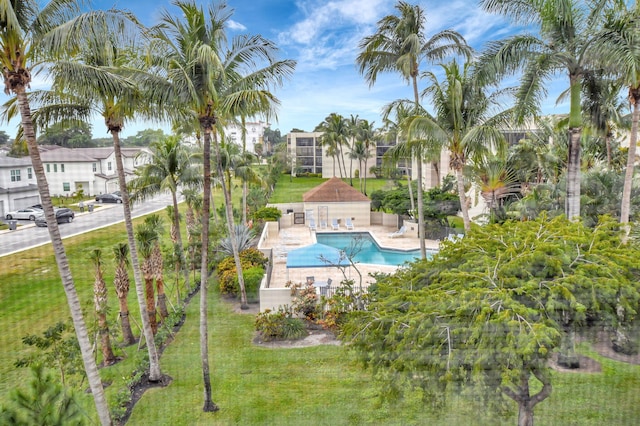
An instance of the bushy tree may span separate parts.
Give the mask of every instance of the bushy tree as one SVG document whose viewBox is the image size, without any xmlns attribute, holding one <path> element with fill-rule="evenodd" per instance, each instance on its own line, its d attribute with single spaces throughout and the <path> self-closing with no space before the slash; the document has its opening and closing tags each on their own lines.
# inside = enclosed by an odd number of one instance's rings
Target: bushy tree
<svg viewBox="0 0 640 426">
<path fill-rule="evenodd" d="M 429 403 L 442 404 L 449 390 L 458 387 L 476 391 L 489 402 L 503 403 L 511 399 L 519 405 L 519 425 L 533 425 L 534 406 L 552 394 L 552 384 L 548 361 L 574 331 L 593 324 L 623 330 L 636 316 L 639 304 L 640 272 L 634 262 L 640 254 L 637 248 L 621 245 L 621 233 L 615 221 L 606 217 L 593 229 L 559 216 L 551 220 L 541 217 L 534 221 L 514 222 L 475 228 L 458 243 L 445 243 L 434 260 L 415 262 L 397 273 L 378 279 L 368 310 L 353 313 L 342 334 L 380 380 L 389 396 L 401 394 L 408 389 L 418 389 Z"/>
</svg>

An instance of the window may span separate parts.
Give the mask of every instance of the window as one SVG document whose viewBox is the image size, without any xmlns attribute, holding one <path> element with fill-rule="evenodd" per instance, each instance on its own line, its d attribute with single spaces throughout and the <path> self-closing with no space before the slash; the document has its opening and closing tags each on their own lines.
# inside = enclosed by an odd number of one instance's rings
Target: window
<svg viewBox="0 0 640 426">
<path fill-rule="evenodd" d="M 95 173 L 97 170 L 97 165 L 96 163 L 92 163 L 92 171 Z"/>
<path fill-rule="evenodd" d="M 65 165 L 63 164 L 60 165 L 61 171 L 63 174 L 65 171 Z"/>
<path fill-rule="evenodd" d="M 63 191 L 70 191 L 70 183 L 66 182 L 63 182 Z"/>
<path fill-rule="evenodd" d="M 53 166 L 54 172 L 57 172 L 58 171 L 58 167 L 57 166 L 59 165 L 55 164 Z"/>
<path fill-rule="evenodd" d="M 21 180 L 20 171 L 21 170 L 12 170 L 10 171 L 11 175 L 11 182 L 18 182 Z"/>
<path fill-rule="evenodd" d="M 33 177 L 32 173 L 32 169 L 30 166 L 28 169 L 27 167 L 28 179 L 32 179 Z"/>
<path fill-rule="evenodd" d="M 108 162 L 107 164 L 109 172 L 110 171 L 112 170 L 112 166 L 111 162 Z"/>
<path fill-rule="evenodd" d="M 50 164 L 46 164 L 46 172 L 50 172 Z"/>
</svg>

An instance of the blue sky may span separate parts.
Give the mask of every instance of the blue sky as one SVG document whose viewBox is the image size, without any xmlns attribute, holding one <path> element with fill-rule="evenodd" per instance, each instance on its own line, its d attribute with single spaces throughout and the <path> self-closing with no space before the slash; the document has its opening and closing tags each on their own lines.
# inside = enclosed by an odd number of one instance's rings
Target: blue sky
<svg viewBox="0 0 640 426">
<path fill-rule="evenodd" d="M 333 111 L 347 117 L 352 114 L 374 122 L 378 127 L 381 123 L 380 112 L 382 107 L 393 100 L 412 96 L 411 88 L 395 73 L 381 75 L 374 86 L 370 88 L 358 71 L 355 64 L 359 43 L 362 38 L 375 32 L 376 22 L 385 15 L 395 13 L 394 0 L 228 0 L 229 6 L 235 10 L 228 37 L 238 34 L 259 34 L 276 42 L 280 49 L 280 58 L 296 59 L 298 63 L 293 77 L 275 93 L 281 102 L 277 120 L 271 120 L 271 129 L 279 129 L 283 135 L 295 128 L 311 131 Z M 423 0 L 418 2 L 426 11 L 428 35 L 449 28 L 459 31 L 474 48 L 480 49 L 487 40 L 502 38 L 514 31 L 502 17 L 483 13 L 474 0 Z M 157 24 L 161 8 L 176 12 L 169 0 L 102 0 L 93 2 L 95 8 L 115 8 L 127 9 L 134 13 L 147 25 Z M 544 113 L 567 113 L 567 104 L 554 105 L 557 94 L 569 84 L 561 79 L 549 87 L 550 95 L 543 103 Z M 124 138 L 146 128 L 162 128 L 168 132 L 167 123 L 129 123 L 123 132 Z M 93 137 L 108 137 L 103 124 L 98 119 L 93 125 Z M 16 123 L 12 122 L 9 126 L 2 124 L 1 129 L 14 136 Z M 196 0 L 200 4 L 208 5 L 208 1 Z M 40 83 L 36 81 L 31 88 L 36 88 Z"/>
</svg>

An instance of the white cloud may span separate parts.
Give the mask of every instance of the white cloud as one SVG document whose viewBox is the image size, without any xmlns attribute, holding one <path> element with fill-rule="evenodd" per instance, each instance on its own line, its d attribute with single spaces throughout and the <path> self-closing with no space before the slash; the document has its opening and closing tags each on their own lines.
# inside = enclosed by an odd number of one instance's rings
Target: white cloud
<svg viewBox="0 0 640 426">
<path fill-rule="evenodd" d="M 247 30 L 247 27 L 240 23 L 231 19 L 227 21 L 229 29 L 240 31 L 244 31 Z"/>
</svg>

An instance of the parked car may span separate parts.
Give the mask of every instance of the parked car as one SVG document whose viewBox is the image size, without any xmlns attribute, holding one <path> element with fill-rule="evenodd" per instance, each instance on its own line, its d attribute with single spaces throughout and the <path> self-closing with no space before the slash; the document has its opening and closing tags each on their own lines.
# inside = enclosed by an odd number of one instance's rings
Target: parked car
<svg viewBox="0 0 640 426">
<path fill-rule="evenodd" d="M 24 220 L 35 220 L 39 216 L 43 214 L 43 210 L 41 209 L 34 208 L 28 207 L 30 208 L 25 208 L 14 211 L 7 212 L 5 216 L 7 220 L 17 219 Z"/>
<path fill-rule="evenodd" d="M 57 223 L 70 223 L 74 220 L 75 215 L 74 211 L 68 208 L 57 208 L 54 210 L 56 217 Z M 46 227 L 47 223 L 44 214 L 42 214 L 35 219 L 35 225 L 41 227 Z"/>
<path fill-rule="evenodd" d="M 115 194 L 109 193 L 105 194 L 101 194 L 95 197 L 95 201 L 99 202 L 108 203 L 122 203 L 122 198 L 119 196 Z"/>
</svg>

